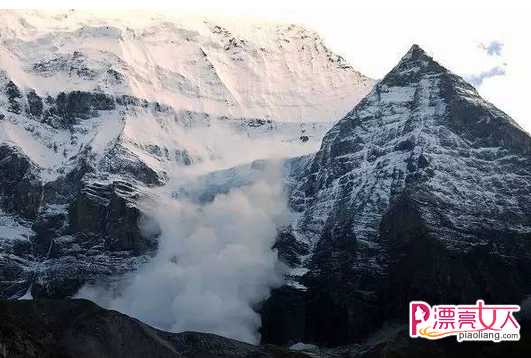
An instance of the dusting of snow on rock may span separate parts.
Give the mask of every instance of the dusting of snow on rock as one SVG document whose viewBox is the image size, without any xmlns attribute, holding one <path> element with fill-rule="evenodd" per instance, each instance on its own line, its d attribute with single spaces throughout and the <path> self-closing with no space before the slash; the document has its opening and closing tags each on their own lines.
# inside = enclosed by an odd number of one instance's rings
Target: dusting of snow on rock
<svg viewBox="0 0 531 358">
<path fill-rule="evenodd" d="M 382 250 L 382 219 L 403 195 L 424 197 L 417 200 L 422 217 L 431 228 L 433 235 L 449 249 L 464 251 L 481 241 L 479 232 L 509 231 L 527 236 L 531 231 L 529 197 L 530 176 L 530 140 L 528 135 L 508 116 L 481 98 L 473 87 L 435 62 L 417 46 L 413 46 L 394 69 L 348 114 L 327 133 L 318 152 L 303 159 L 305 168 L 294 175 L 291 194 L 291 206 L 301 213 L 292 224 L 290 235 L 296 241 L 310 247 L 311 254 L 302 254 L 300 263 L 292 265 L 294 273 L 316 261 L 315 253 L 331 245 L 327 240 L 349 240 L 356 243 L 357 251 L 351 254 L 357 257 L 352 263 L 360 270 L 367 270 L 372 273 L 383 272 L 388 257 Z"/>
</svg>

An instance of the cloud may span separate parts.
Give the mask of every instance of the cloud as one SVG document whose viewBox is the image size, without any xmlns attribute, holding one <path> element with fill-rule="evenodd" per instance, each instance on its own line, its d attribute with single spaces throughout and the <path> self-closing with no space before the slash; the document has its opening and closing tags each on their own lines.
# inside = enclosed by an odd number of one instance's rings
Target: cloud
<svg viewBox="0 0 531 358">
<path fill-rule="evenodd" d="M 164 188 L 156 189 L 156 200 L 143 202 L 143 212 L 155 222 L 145 221 L 144 230 L 156 225 L 161 231 L 158 253 L 153 259 L 115 290 L 99 286 L 85 286 L 76 296 L 90 299 L 105 307 L 126 313 L 158 328 L 175 332 L 190 330 L 213 333 L 252 343 L 259 343 L 260 337 L 258 330 L 261 325 L 261 318 L 254 308 L 268 297 L 272 288 L 279 287 L 283 281 L 283 265 L 278 261 L 277 252 L 272 249 L 277 235 L 277 228 L 286 225 L 288 216 L 287 199 L 284 193 L 280 167 L 277 162 L 264 167 L 263 172 L 254 183 L 218 195 L 210 202 L 200 203 L 189 200 L 187 196 L 175 197 L 175 189 Z"/>
<path fill-rule="evenodd" d="M 485 80 L 493 77 L 504 76 L 507 74 L 505 69 L 506 63 L 502 63 L 504 64 L 494 66 L 487 70 L 481 72 L 477 74 L 472 74 L 465 76 L 466 80 L 476 87 L 481 86 Z M 480 43 L 479 48 L 485 52 L 488 56 L 497 57 L 502 56 L 502 52 L 504 44 L 498 41 L 492 41 L 488 43 Z"/>
<path fill-rule="evenodd" d="M 495 66 L 495 67 L 477 74 L 466 76 L 466 80 L 472 84 L 473 85 L 477 87 L 481 86 L 484 80 L 494 77 L 499 76 L 503 76 L 507 75 L 505 69 L 501 66 Z"/>
<path fill-rule="evenodd" d="M 487 52 L 486 53 L 490 56 L 500 56 L 502 55 L 502 51 L 504 44 L 500 42 L 496 41 L 491 41 L 491 42 L 487 44 L 482 43 L 478 46 L 483 50 Z"/>
<path fill-rule="evenodd" d="M 168 164 L 167 170 L 169 181 L 165 186 L 147 189 L 146 199 L 139 203 L 139 208 L 148 219 L 141 221 L 143 232 L 160 231 L 158 251 L 154 257 L 135 272 L 85 286 L 78 292 L 77 297 L 88 298 L 102 306 L 125 313 L 158 328 L 172 332 L 189 331 L 209 332 L 251 343 L 259 343 L 260 315 L 255 311 L 258 305 L 267 299 L 272 289 L 283 284 L 285 269 L 273 247 L 280 227 L 286 226 L 290 217 L 284 185 L 282 158 L 297 156 L 319 149 L 321 132 L 316 129 L 314 137 L 306 144 L 298 140 L 302 126 L 280 124 L 276 129 L 262 128 L 250 130 L 224 122 L 210 121 L 206 126 L 195 122 L 193 126 L 173 130 L 177 135 L 168 139 L 163 135 L 156 136 L 159 145 L 163 144 L 173 151 L 184 147 L 198 159 L 191 165 Z M 252 174 L 237 166 L 251 163 Z M 267 158 L 261 166 L 253 161 Z M 173 121 L 166 121 L 165 128 L 170 125 Z M 235 168 L 224 172 L 217 171 L 228 168 Z"/>
</svg>

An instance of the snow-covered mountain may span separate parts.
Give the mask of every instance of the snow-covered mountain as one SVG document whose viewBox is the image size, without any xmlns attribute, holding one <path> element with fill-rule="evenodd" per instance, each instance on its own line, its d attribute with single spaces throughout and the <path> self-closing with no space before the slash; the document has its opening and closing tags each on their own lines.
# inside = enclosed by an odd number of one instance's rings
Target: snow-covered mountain
<svg viewBox="0 0 531 358">
<path fill-rule="evenodd" d="M 142 216 L 136 204 L 147 195 L 145 188 L 162 185 L 175 178 L 232 166 L 262 158 L 307 154 L 316 150 L 324 133 L 355 103 L 369 91 L 373 81 L 360 74 L 327 49 L 317 34 L 296 25 L 259 24 L 224 25 L 222 20 L 178 19 L 158 14 L 134 13 L 117 16 L 75 11 L 0 11 L 0 242 L 1 248 L 0 292 L 2 297 L 20 297 L 31 285 L 35 295 L 61 296 L 73 294 L 85 280 L 127 272 L 146 259 L 145 255 L 156 249 L 156 234 L 144 235 L 137 224 Z"/>
<path fill-rule="evenodd" d="M 139 202 L 149 202 L 156 189 L 164 185 L 176 190 L 170 200 L 188 195 L 193 203 L 215 203 L 218 196 L 263 179 L 271 158 L 290 156 L 279 165 L 292 212 L 281 214 L 283 221 L 274 247 L 288 268 L 286 283 L 261 305 L 263 341 L 286 344 L 299 341 L 333 346 L 353 343 L 392 319 L 403 319 L 410 299 L 421 299 L 434 303 L 474 302 L 478 297 L 492 302 L 519 302 L 531 292 L 531 138 L 507 115 L 481 98 L 473 87 L 438 64 L 416 45 L 376 86 L 329 51 L 315 33 L 294 25 L 230 25 L 210 20 L 181 20 L 155 15 L 134 19 L 76 12 L 5 12 L 0 12 L 0 297 L 17 298 L 29 292 L 38 297 L 67 297 L 84 285 L 122 277 L 150 259 L 162 236 L 139 208 Z M 244 307 L 252 312 L 260 303 L 248 288 Z M 212 220 L 205 243 L 214 243 L 216 222 Z M 216 218 L 232 211 L 220 204 L 211 211 Z M 192 213 L 190 223 L 202 220 L 204 206 Z M 226 229 L 234 236 L 247 238 L 234 228 L 238 217 Z M 167 264 L 177 265 L 180 259 L 169 249 Z M 260 209 L 268 224 L 276 222 Z"/>
<path fill-rule="evenodd" d="M 348 344 L 378 328 L 383 321 L 406 320 L 408 301 L 419 299 L 435 303 L 453 303 L 472 302 L 479 298 L 494 302 L 521 302 L 531 290 L 531 137 L 507 115 L 480 97 L 475 89 L 461 78 L 445 69 L 415 45 L 354 109 L 327 133 L 318 153 L 286 162 L 291 189 L 290 204 L 299 214 L 288 229 L 281 234 L 277 243 L 281 257 L 292 266 L 291 282 L 275 293 L 264 310 L 263 333 L 267 341 L 283 343 L 293 340 L 330 345 Z"/>
<path fill-rule="evenodd" d="M 293 212 L 287 225 L 280 231 L 275 246 L 282 261 L 290 267 L 284 286 L 276 290 L 261 308 L 263 342 L 279 344 L 309 342 L 325 346 L 335 346 L 356 342 L 380 328 L 383 322 L 407 321 L 408 303 L 413 300 L 441 303 L 475 302 L 479 297 L 491 302 L 520 302 L 531 293 L 531 137 L 506 114 L 482 98 L 472 86 L 440 65 L 415 44 L 396 65 L 358 105 L 328 131 L 317 153 L 285 160 L 281 167 Z M 197 200 L 211 200 L 218 195 L 259 180 L 269 161 L 257 161 L 251 164 L 211 173 L 181 187 Z M 198 197 L 194 187 L 206 188 Z"/>
<path fill-rule="evenodd" d="M 1 141 L 14 143 L 42 169 L 41 180 L 54 180 L 77 165 L 81 153 L 91 153 L 97 163 L 104 159 L 110 146 L 121 143 L 114 153 L 128 153 L 129 161 L 138 160 L 162 180 L 168 168 L 164 161 L 188 163 L 227 156 L 228 165 L 268 156 L 257 144 L 257 154 L 249 158 L 242 157 L 242 150 L 234 153 L 227 149 L 230 141 L 263 139 L 277 147 L 289 147 L 298 154 L 315 150 L 326 130 L 369 91 L 373 81 L 360 74 L 327 49 L 317 34 L 296 25 L 256 24 L 241 25 L 232 30 L 206 19 L 173 19 L 156 13 L 115 17 L 75 11 L 53 12 L 31 11 L 0 11 L 0 85 L 5 95 L 0 98 L 3 118 Z M 117 165 L 106 159 L 104 165 L 110 170 Z"/>
<path fill-rule="evenodd" d="M 285 122 L 307 122 L 330 121 L 341 117 L 370 90 L 373 81 L 356 71 L 341 58 L 330 51 L 316 33 L 296 25 L 266 24 L 247 24 L 221 20 L 215 21 L 198 18 L 175 19 L 158 13 L 123 13 L 119 16 L 103 15 L 84 11 L 45 12 L 39 11 L 1 11 L 0 16 L 0 69 L 21 88 L 34 89 L 42 98 L 76 90 L 98 91 L 114 95 L 127 95 L 168 105 L 177 110 L 206 113 L 215 116 L 255 118 Z"/>
</svg>

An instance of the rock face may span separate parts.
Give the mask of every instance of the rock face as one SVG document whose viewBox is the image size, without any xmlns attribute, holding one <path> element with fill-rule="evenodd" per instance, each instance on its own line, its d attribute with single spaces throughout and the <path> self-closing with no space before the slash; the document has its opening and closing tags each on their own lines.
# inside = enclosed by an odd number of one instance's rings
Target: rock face
<svg viewBox="0 0 531 358">
<path fill-rule="evenodd" d="M 42 188 L 37 167 L 31 161 L 26 155 L 16 148 L 1 144 L 0 147 L 0 167 L 2 174 L 0 177 L 0 194 L 1 206 L 4 210 L 16 213 L 24 218 L 31 219 L 35 218 L 38 214 L 42 193 Z"/>
<path fill-rule="evenodd" d="M 37 357 L 41 358 L 50 357 L 101 357 L 158 357 L 176 358 L 181 357 L 193 358 L 224 357 L 302 357 L 307 357 L 304 354 L 273 346 L 258 347 L 211 334 L 187 332 L 177 334 L 160 331 L 118 312 L 105 310 L 86 300 L 41 300 L 37 301 L 0 301 L 0 357 Z"/>
<path fill-rule="evenodd" d="M 520 302 L 531 289 L 531 138 L 512 119 L 479 96 L 473 87 L 438 64 L 417 46 L 413 46 L 396 67 L 344 118 L 327 133 L 320 149 L 315 155 L 298 160 L 304 167 L 292 176 L 291 206 L 301 214 L 284 235 L 290 235 L 292 244 L 281 246 L 287 257 L 302 247 L 310 248 L 309 254 L 303 252 L 292 262 L 291 286 L 275 292 L 264 308 L 263 338 L 265 342 L 286 343 L 293 339 L 325 345 L 339 345 L 355 341 L 375 330 L 385 319 L 406 319 L 408 301 L 418 299 L 436 303 L 454 303 L 473 302 L 480 298 L 493 302 Z M 285 332 L 276 332 L 277 322 L 287 322 Z"/>
<path fill-rule="evenodd" d="M 156 249 L 155 234 L 146 236 L 141 233 L 138 224 L 141 214 L 137 204 L 144 188 L 161 182 L 159 174 L 125 149 L 116 153 L 115 148 L 123 148 L 119 140 L 121 120 L 115 106 L 115 98 L 99 93 L 73 92 L 48 99 L 42 103 L 32 90 L 27 95 L 29 104 L 22 113 L 11 112 L 9 107 L 1 123 L 0 146 L 0 240 L 7 250 L 2 252 L 1 297 L 8 298 L 20 297 L 30 289 L 37 296 L 62 297 L 74 294 L 84 282 L 101 276 L 119 274 L 133 269 Z M 107 178 L 113 171 L 108 162 L 120 167 L 120 176 Z M 14 86 L 9 82 L 6 88 L 14 91 Z M 103 120 L 102 112 L 110 116 Z"/>
</svg>

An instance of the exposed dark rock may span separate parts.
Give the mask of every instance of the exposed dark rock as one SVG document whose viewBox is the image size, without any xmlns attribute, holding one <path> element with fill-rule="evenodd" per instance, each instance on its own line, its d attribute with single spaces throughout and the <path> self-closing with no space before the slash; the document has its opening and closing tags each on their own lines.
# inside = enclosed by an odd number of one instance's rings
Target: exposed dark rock
<svg viewBox="0 0 531 358">
<path fill-rule="evenodd" d="M 449 127 L 464 138 L 471 141 L 475 146 L 490 147 L 504 147 L 525 155 L 531 154 L 531 145 L 529 141 L 529 135 L 524 131 L 505 113 L 487 102 L 483 102 L 481 106 L 469 101 L 465 100 L 462 95 L 465 90 L 473 93 L 478 97 L 477 90 L 456 75 L 450 74 L 441 80 L 440 86 L 441 90 L 441 95 L 445 97 L 448 107 L 448 115 L 447 119 Z M 460 84 L 457 88 L 455 85 L 456 82 Z"/>
<path fill-rule="evenodd" d="M 110 148 L 97 169 L 89 145 L 73 159 L 77 162 L 76 167 L 57 179 L 42 185 L 39 176 L 40 168 L 18 149 L 7 145 L 0 146 L 0 211 L 29 219 L 28 224 L 34 230 L 19 255 L 1 258 L 5 269 L 0 275 L 0 297 L 21 297 L 30 286 L 34 297 L 67 297 L 73 295 L 84 283 L 96 281 L 133 270 L 156 250 L 156 232 L 144 236 L 139 227 L 142 216 L 136 204 L 140 194 L 135 186 L 158 185 L 164 183 L 164 178 L 148 166 L 131 151 L 117 143 L 115 147 Z M 74 133 L 72 125 L 96 115 L 98 111 L 107 111 L 115 109 L 115 99 L 107 94 L 78 91 L 60 94 L 55 98 L 47 96 L 44 101 L 33 91 L 26 93 L 28 114 L 37 118 L 42 113 L 43 122 L 57 129 L 66 129 Z M 7 94 L 16 99 L 23 96 L 13 82 L 7 88 Z M 148 105 L 147 101 L 134 98 L 119 97 L 137 106 Z M 125 181 L 108 181 L 104 178 L 111 173 L 119 174 Z"/>
<path fill-rule="evenodd" d="M 48 182 L 44 185 L 43 192 L 43 204 L 57 204 L 61 205 L 70 204 L 78 194 L 83 186 L 83 178 L 86 176 L 93 175 L 94 169 L 87 161 L 86 159 L 81 159 L 77 167 L 70 171 L 65 176 L 61 176 L 54 181 Z"/>
<path fill-rule="evenodd" d="M 182 163 L 187 166 L 191 165 L 193 162 L 192 156 L 191 156 L 187 150 L 177 150 L 175 153 L 176 161 L 180 163 Z"/>
<path fill-rule="evenodd" d="M 36 235 L 36 239 L 34 241 L 35 245 L 34 249 L 36 255 L 43 257 L 47 256 L 50 250 L 50 246 L 54 238 L 59 237 L 65 228 L 67 216 L 64 212 L 53 212 L 49 213 L 45 212 L 40 215 L 33 223 L 32 228 Z"/>
<path fill-rule="evenodd" d="M 116 103 L 123 106 L 133 106 L 147 108 L 149 103 L 147 100 L 132 96 L 128 95 L 124 95 L 116 97 Z"/>
<path fill-rule="evenodd" d="M 166 179 L 163 175 L 163 173 L 158 173 L 147 165 L 144 161 L 139 160 L 138 156 L 130 151 L 129 149 L 119 144 L 117 144 L 106 153 L 105 157 L 99 166 L 100 170 L 110 173 L 128 176 L 148 185 L 162 185 Z"/>
<path fill-rule="evenodd" d="M 73 77 L 74 76 L 82 79 L 91 80 L 95 79 L 98 73 L 87 65 L 87 59 L 85 55 L 79 51 L 75 51 L 70 55 L 61 55 L 51 59 L 38 62 L 33 64 L 32 69 L 36 73 L 44 77 L 47 77 L 59 72 L 63 72 L 65 75 Z"/>
<path fill-rule="evenodd" d="M 37 176 L 38 170 L 30 160 L 16 149 L 5 145 L 0 147 L 0 209 L 4 212 L 14 214 L 30 220 L 26 224 L 33 234 L 24 241 L 10 241 L 18 244 L 2 248 L 5 255 L 0 259 L 2 267 L 0 271 L 0 297 L 9 298 L 23 295 L 30 286 L 34 297 L 67 297 L 73 295 L 84 283 L 91 282 L 132 271 L 147 258 L 157 248 L 156 231 L 145 235 L 138 226 L 142 216 L 136 204 L 140 194 L 133 184 L 117 181 L 99 183 L 92 167 L 82 160 L 76 169 L 43 186 Z"/>
<path fill-rule="evenodd" d="M 58 128 L 68 128 L 75 124 L 80 119 L 87 119 L 96 116 L 98 111 L 115 110 L 115 102 L 113 97 L 103 93 L 79 91 L 73 91 L 68 93 L 60 92 L 55 99 L 48 99 L 47 103 L 51 105 L 44 113 L 44 121 L 53 127 Z"/>
<path fill-rule="evenodd" d="M 262 324 L 260 330 L 263 340 L 271 344 L 284 345 L 291 345 L 300 342 L 304 342 L 306 335 L 306 318 L 307 314 L 306 301 L 306 296 L 304 292 L 293 288 L 284 286 L 280 288 L 273 290 L 269 299 L 259 309 L 262 319 Z"/>
<path fill-rule="evenodd" d="M 528 327 L 529 322 L 525 321 L 521 334 L 521 342 L 503 342 L 499 343 L 489 342 L 458 342 L 453 338 L 434 341 L 409 338 L 407 325 L 392 325 L 386 328 L 367 341 L 361 344 L 354 344 L 331 349 L 319 349 L 317 354 L 323 358 L 348 357 L 362 358 L 389 357 L 402 357 L 415 358 L 434 357 L 438 358 L 453 357 L 493 358 L 502 357 L 521 357 L 528 356 L 531 351 L 531 333 Z"/>
<path fill-rule="evenodd" d="M 382 220 L 381 237 L 389 258 L 386 279 L 386 284 L 382 286 L 381 300 L 380 305 L 386 307 L 385 311 L 386 317 L 403 317 L 408 304 L 414 297 L 434 304 L 472 302 L 476 299 L 484 299 L 489 302 L 521 302 L 522 298 L 529 293 L 531 286 L 531 236 L 501 231 L 466 232 L 479 243 L 458 252 L 447 247 L 441 240 L 439 236 L 431 232 L 430 224 L 425 222 L 422 213 L 427 210 L 444 212 L 443 205 L 434 205 L 436 198 L 430 198 L 430 194 L 416 191 L 403 193 L 393 204 Z"/>
<path fill-rule="evenodd" d="M 0 145 L 0 206 L 5 211 L 18 214 L 25 218 L 31 219 L 36 217 L 39 211 L 42 195 L 42 186 L 38 175 L 38 171 L 35 165 L 30 159 L 15 148 L 7 145 Z"/>
<path fill-rule="evenodd" d="M 13 81 L 9 81 L 6 86 L 5 88 L 6 94 L 9 99 L 14 98 L 22 98 L 22 95 L 20 91 L 16 85 Z"/>
<path fill-rule="evenodd" d="M 125 79 L 124 75 L 117 71 L 113 69 L 109 69 L 106 73 L 117 83 L 122 83 Z"/>
<path fill-rule="evenodd" d="M 88 118 L 92 115 L 93 111 L 102 110 L 111 110 L 115 108 L 114 102 L 113 98 L 102 93 L 97 93 L 78 91 L 74 91 L 67 94 L 61 92 L 56 99 L 56 106 L 58 114 L 64 119 L 75 118 Z"/>
<path fill-rule="evenodd" d="M 26 95 L 28 103 L 29 108 L 29 114 L 37 118 L 41 117 L 43 113 L 43 102 L 41 97 L 37 95 L 35 91 L 31 90 Z"/>
<path fill-rule="evenodd" d="M 8 111 L 16 114 L 20 114 L 22 109 L 22 107 L 19 101 L 22 97 L 22 95 L 19 89 L 16 84 L 12 81 L 9 81 L 5 87 L 5 92 L 9 102 Z"/>
<path fill-rule="evenodd" d="M 2 245 L 1 248 L 5 254 L 0 256 L 0 299 L 9 299 L 22 296 L 27 290 L 33 275 L 31 262 L 33 259 L 31 253 L 31 247 L 28 240 L 27 242 L 16 241 L 12 247 L 6 247 L 6 245 Z"/>
<path fill-rule="evenodd" d="M 280 258 L 283 262 L 287 263 L 292 266 L 301 264 L 300 257 L 304 256 L 310 253 L 310 249 L 306 244 L 296 241 L 293 236 L 289 231 L 281 231 L 279 234 L 277 239 L 273 248 L 278 250 Z"/>
<path fill-rule="evenodd" d="M 82 188 L 81 192 L 69 208 L 69 232 L 74 233 L 83 233 L 98 236 L 105 240 L 105 247 L 112 251 L 132 251 L 136 256 L 156 249 L 156 241 L 154 237 L 144 237 L 141 232 L 138 223 L 141 217 L 140 211 L 134 204 L 134 200 L 138 199 L 136 189 L 126 182 L 116 181 L 108 184 L 91 183 Z"/>
<path fill-rule="evenodd" d="M 259 358 L 307 357 L 304 354 L 290 351 L 284 348 L 271 346 L 255 346 L 211 334 L 190 332 L 178 333 L 170 333 L 158 330 L 120 313 L 103 309 L 86 300 L 39 300 L 37 301 L 0 301 L 0 356 L 4 357 L 45 358 L 49 357 L 104 358 L 166 357 L 171 358 L 185 357 L 190 358 L 238 357 Z"/>
</svg>

